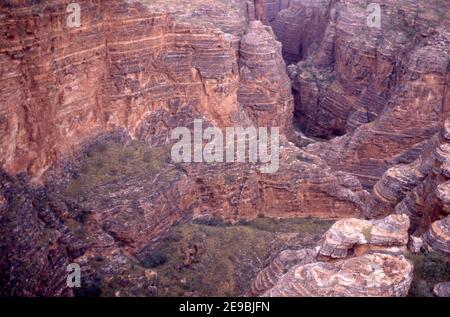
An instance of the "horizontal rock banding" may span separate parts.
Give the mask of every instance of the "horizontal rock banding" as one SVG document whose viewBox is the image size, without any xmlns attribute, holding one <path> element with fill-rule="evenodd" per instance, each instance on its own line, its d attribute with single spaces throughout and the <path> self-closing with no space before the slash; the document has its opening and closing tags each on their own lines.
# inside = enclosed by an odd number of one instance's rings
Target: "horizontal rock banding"
<svg viewBox="0 0 450 317">
<path fill-rule="evenodd" d="M 408 240 L 409 218 L 405 215 L 392 215 L 380 220 L 367 221 L 358 219 L 348 219 L 337 221 L 325 235 L 320 250 L 320 255 L 333 258 L 344 258 L 348 256 L 348 251 L 358 246 L 367 245 L 382 247 L 390 247 L 403 246 L 407 244 Z"/>
<path fill-rule="evenodd" d="M 356 219 L 347 219 L 336 222 L 324 236 L 317 257 L 306 257 L 304 252 L 288 253 L 294 256 L 298 254 L 298 261 L 305 261 L 294 266 L 280 277 L 280 273 L 287 265 L 277 265 L 279 260 L 275 260 L 270 266 L 257 276 L 253 284 L 259 290 L 274 284 L 272 288 L 266 291 L 262 296 L 286 297 L 349 296 L 407 296 L 413 276 L 413 265 L 402 255 L 407 249 L 409 220 L 406 215 L 392 215 L 383 219 L 375 221 L 368 221 Z M 289 264 L 295 263 L 295 259 L 289 258 Z M 347 251 L 353 250 L 352 255 Z"/>
<path fill-rule="evenodd" d="M 450 216 L 448 216 L 441 220 L 434 222 L 431 226 L 429 230 L 425 233 L 424 238 L 425 242 L 429 245 L 430 248 L 434 250 L 442 253 L 446 255 L 450 255 Z"/>
<path fill-rule="evenodd" d="M 270 289 L 277 283 L 281 276 L 285 274 L 294 266 L 301 264 L 306 264 L 314 261 L 317 252 L 312 249 L 303 249 L 299 250 L 287 250 L 283 251 L 271 262 L 269 266 L 260 272 L 251 284 L 250 292 L 252 296 L 258 296 Z"/>
<path fill-rule="evenodd" d="M 303 54 L 301 61 L 289 68 L 293 84 L 296 118 L 306 135 L 335 140 L 321 144 L 310 145 L 311 152 L 316 152 L 334 168 L 347 171 L 358 177 L 366 188 L 371 188 L 390 167 L 400 163 L 407 164 L 416 160 L 423 149 L 423 145 L 438 132 L 449 113 L 450 96 L 448 86 L 448 52 L 445 48 L 450 42 L 449 24 L 440 24 L 439 13 L 443 8 L 436 2 L 431 2 L 419 9 L 414 1 L 403 1 L 400 9 L 398 1 L 385 0 L 381 5 L 383 18 L 381 29 L 367 27 L 367 7 L 356 1 L 337 2 L 331 1 L 324 3 L 300 0 L 291 2 L 292 14 L 298 6 L 307 8 L 298 12 L 305 20 L 298 23 L 308 25 L 318 23 L 318 29 L 325 27 L 325 31 L 311 42 L 307 37 L 310 32 L 298 27 L 295 35 L 282 28 L 279 32 L 286 36 L 286 48 L 292 41 L 291 37 L 304 38 L 301 42 Z M 276 18 L 290 26 L 288 9 L 279 13 Z M 323 13 L 310 7 L 327 8 Z M 422 35 L 427 38 L 422 45 Z"/>
<path fill-rule="evenodd" d="M 353 296 L 357 297 L 400 296 L 406 296 L 412 279 L 412 265 L 402 256 L 396 256 L 375 253 L 332 263 L 319 262 L 295 267 L 280 279 L 278 284 L 262 296 L 281 297 L 316 297 L 321 296 L 346 297 Z"/>
</svg>

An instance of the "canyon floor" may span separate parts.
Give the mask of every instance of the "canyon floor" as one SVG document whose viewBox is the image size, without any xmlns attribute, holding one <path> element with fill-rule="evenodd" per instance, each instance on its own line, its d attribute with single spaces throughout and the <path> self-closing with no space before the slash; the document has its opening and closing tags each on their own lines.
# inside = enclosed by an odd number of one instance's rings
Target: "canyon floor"
<svg viewBox="0 0 450 317">
<path fill-rule="evenodd" d="M 270 218 L 260 214 L 252 220 L 243 219 L 233 223 L 222 219 L 219 215 L 214 217 L 205 216 L 190 220 L 181 220 L 158 238 L 157 242 L 142 250 L 136 257 L 136 262 L 126 268 L 122 275 L 150 272 L 154 275 L 153 288 L 151 292 L 144 288 L 133 289 L 133 282 L 125 283 L 111 274 L 109 266 L 116 264 L 101 255 L 91 256 L 90 260 L 95 269 L 95 274 L 86 285 L 76 291 L 75 296 L 119 296 L 128 291 L 127 295 L 142 296 L 182 296 L 186 297 L 211 296 L 250 296 L 250 285 L 259 272 L 270 265 L 278 254 L 285 250 L 299 250 L 315 247 L 337 219 L 309 218 Z M 128 220 L 143 212 L 138 203 L 148 195 L 149 191 L 144 188 L 137 190 L 129 185 L 137 183 L 143 185 L 156 176 L 164 183 L 170 182 L 175 168 L 166 163 L 170 161 L 167 147 L 150 147 L 137 141 L 126 145 L 114 141 L 101 141 L 88 149 L 80 161 L 79 168 L 58 194 L 58 199 L 82 208 L 74 207 L 75 220 L 69 219 L 67 223 L 81 240 L 88 244 L 97 245 L 95 231 L 90 231 L 85 224 L 93 222 L 90 210 L 107 209 L 107 205 L 115 206 L 114 218 L 123 225 Z M 406 256 L 414 265 L 413 279 L 408 296 L 419 297 L 433 297 L 433 286 L 450 280 L 450 258 L 434 251 L 418 253 L 405 252 Z M 152 191 L 157 188 L 152 180 Z M 120 207 L 113 200 L 120 200 Z M 125 189 L 127 193 L 116 195 Z"/>
<path fill-rule="evenodd" d="M 449 1 L 381 0 L 376 3 L 363 0 L 83 0 L 22 1 L 12 0 L 0 2 L 0 297 L 178 296 L 182 297 L 215 296 L 361 297 L 372 296 L 450 297 L 450 32 Z M 187 142 L 195 161 L 174 159 L 174 131 L 195 131 L 199 121 L 208 132 L 240 127 L 248 133 L 226 141 L 215 136 L 214 155 L 231 147 L 231 161 L 221 156 L 207 162 L 205 152 L 214 136 L 201 136 L 201 149 Z M 267 162 L 252 159 L 251 144 L 264 130 L 277 138 L 269 159 L 277 168 L 267 173 Z M 74 285 L 68 268 L 79 268 L 80 285 Z M 251 149 L 239 156 L 240 141 Z"/>
</svg>

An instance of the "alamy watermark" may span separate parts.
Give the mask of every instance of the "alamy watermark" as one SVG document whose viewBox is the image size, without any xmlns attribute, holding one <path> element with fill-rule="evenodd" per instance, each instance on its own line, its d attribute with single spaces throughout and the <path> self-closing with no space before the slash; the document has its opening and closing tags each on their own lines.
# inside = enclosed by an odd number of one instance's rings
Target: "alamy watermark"
<svg viewBox="0 0 450 317">
<path fill-rule="evenodd" d="M 371 28 L 376 28 L 380 29 L 381 27 L 381 8 L 380 4 L 374 3 L 370 3 L 367 8 L 366 11 L 369 15 L 367 17 L 367 26 Z"/>
<path fill-rule="evenodd" d="M 81 269 L 79 264 L 75 263 L 70 263 L 72 264 L 67 265 L 66 271 L 69 273 L 67 277 L 66 282 L 67 287 L 72 288 L 77 288 L 81 287 Z"/>
<path fill-rule="evenodd" d="M 67 27 L 71 28 L 80 27 L 81 25 L 81 6 L 77 3 L 69 3 L 66 9 L 66 12 L 70 14 L 68 15 L 67 20 Z"/>
<path fill-rule="evenodd" d="M 377 3 L 370 3 L 366 9 L 367 14 L 368 14 L 366 23 L 368 27 L 372 28 L 376 28 L 381 29 L 381 5 Z M 67 5 L 66 12 L 70 14 L 67 17 L 67 27 L 72 28 L 77 28 L 81 26 L 81 7 L 79 3 L 74 2 Z"/>
<path fill-rule="evenodd" d="M 194 122 L 194 130 L 191 132 L 187 127 L 178 127 L 171 131 L 171 139 L 179 141 L 172 147 L 171 154 L 172 160 L 176 163 L 202 163 L 224 163 L 222 162 L 232 163 L 236 162 L 241 163 L 263 163 L 259 170 L 263 173 L 274 173 L 278 171 L 279 165 L 280 146 L 279 131 L 279 127 L 271 127 L 269 132 L 269 128 L 265 127 L 229 127 L 225 128 L 225 137 L 222 130 L 216 127 L 209 127 L 203 130 L 203 121 L 197 118 Z M 203 141 L 207 141 L 206 145 Z"/>
</svg>

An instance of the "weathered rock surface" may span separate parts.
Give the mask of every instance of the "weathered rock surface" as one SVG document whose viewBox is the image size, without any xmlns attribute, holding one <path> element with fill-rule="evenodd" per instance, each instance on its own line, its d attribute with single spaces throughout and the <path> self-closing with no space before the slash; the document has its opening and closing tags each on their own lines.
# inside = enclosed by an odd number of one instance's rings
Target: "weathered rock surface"
<svg viewBox="0 0 450 317">
<path fill-rule="evenodd" d="M 245 31 L 249 21 L 259 20 L 268 25 L 274 22 L 279 12 L 289 7 L 293 0 L 198 0 L 194 1 L 174 0 L 170 1 L 164 0 L 140 0 L 140 2 L 147 6 L 153 11 L 172 14 L 178 21 L 198 25 L 202 25 L 211 29 L 217 28 L 227 33 L 238 35 L 242 35 Z"/>
<path fill-rule="evenodd" d="M 320 250 L 320 255 L 336 259 L 345 258 L 348 256 L 348 251 L 365 245 L 369 248 L 381 248 L 406 246 L 408 240 L 409 218 L 405 215 L 391 215 L 383 219 L 370 221 L 358 219 L 348 219 L 337 221 L 325 235 Z"/>
<path fill-rule="evenodd" d="M 382 29 L 367 27 L 366 6 L 357 1 L 329 1 L 327 11 L 311 9 L 300 10 L 298 20 L 303 25 L 325 24 L 326 28 L 319 40 L 311 41 L 307 38 L 310 28 L 298 28 L 295 36 L 302 39 L 302 62 L 289 68 L 293 85 L 297 119 L 303 131 L 308 135 L 326 138 L 338 137 L 329 142 L 310 145 L 309 149 L 322 157 L 334 168 L 347 171 L 355 175 L 369 188 L 374 185 L 388 168 L 400 163 L 411 163 L 418 157 L 429 139 L 438 132 L 450 111 L 449 78 L 448 70 L 450 29 L 447 21 L 441 23 L 441 12 L 448 6 L 439 1 L 431 1 L 419 6 L 415 1 L 382 1 Z M 306 7 L 313 6 L 316 1 L 304 1 L 292 2 L 291 7 L 300 6 Z M 290 32 L 286 32 L 286 41 L 291 43 Z M 276 19 L 284 17 L 281 11 Z"/>
<path fill-rule="evenodd" d="M 236 93 L 238 86 L 238 73 L 235 42 L 220 31 L 211 32 L 202 27 L 175 23 L 169 15 L 152 13 L 136 2 L 129 4 L 119 1 L 106 5 L 84 1 L 79 2 L 82 9 L 82 29 L 67 29 L 65 7 L 62 1 L 47 4 L 2 6 L 2 28 L 8 31 L 2 33 L 1 67 L 3 83 L 1 93 L 2 108 L 1 149 L 1 165 L 10 173 L 25 172 L 39 178 L 49 169 L 58 165 L 62 157 L 73 153 L 92 135 L 120 127 L 125 128 L 133 135 L 145 116 L 162 107 L 172 100 L 178 98 L 191 103 L 218 125 L 232 122 L 231 114 L 237 110 Z M 33 15 L 37 9 L 41 15 Z"/>
<path fill-rule="evenodd" d="M 254 280 L 250 293 L 286 296 L 405 296 L 411 281 L 411 265 L 401 254 L 406 248 L 409 232 L 423 237 L 427 247 L 448 255 L 450 251 L 449 231 L 450 121 L 443 122 L 450 112 L 449 24 L 440 14 L 448 5 L 434 0 L 420 5 L 413 1 L 383 0 L 383 29 L 366 27 L 366 8 L 359 1 L 285 0 L 204 0 L 78 1 L 82 9 L 82 27 L 71 29 L 66 26 L 66 0 L 43 2 L 6 1 L 0 5 L 0 68 L 0 244 L 2 256 L 0 263 L 1 296 L 23 295 L 70 296 L 75 294 L 65 286 L 66 264 L 79 262 L 88 281 L 87 295 L 97 295 L 103 282 L 109 296 L 155 295 L 155 275 L 137 262 L 140 254 L 153 246 L 172 224 L 201 216 L 216 216 L 233 222 L 262 215 L 274 217 L 308 216 L 321 217 L 388 217 L 378 220 L 349 219 L 337 222 L 324 237 L 317 259 L 313 250 L 285 251 Z M 275 174 L 260 173 L 260 164 L 173 164 L 166 150 L 171 146 L 170 133 L 175 127 L 189 127 L 200 117 L 207 126 L 279 126 L 281 133 L 280 168 Z M 118 159 L 121 165 L 104 166 L 103 160 L 91 161 L 92 148 L 112 140 L 116 151 L 133 148 L 138 154 L 125 150 Z M 292 122 L 294 103 L 296 119 L 306 135 L 334 140 L 297 148 Z M 80 195 L 79 176 L 90 173 L 101 180 Z M 48 181 L 48 185 L 37 189 L 29 185 L 34 182 Z M 410 237 L 410 249 L 419 250 L 418 243 Z M 287 62 L 301 62 L 288 67 L 290 79 L 282 55 Z M 368 189 L 375 185 L 371 198 L 360 182 Z M 130 159 L 136 166 L 127 170 Z"/>
<path fill-rule="evenodd" d="M 434 294 L 439 297 L 450 297 L 450 282 L 446 282 L 442 283 L 437 283 L 433 289 Z"/>
<path fill-rule="evenodd" d="M 65 23 L 67 16 L 64 0 L 42 3 L 4 3 L 1 7 L 3 33 L 0 50 L 0 68 L 2 83 L 0 90 L 0 163 L 9 175 L 23 172 L 36 181 L 47 181 L 38 202 L 46 209 L 44 226 L 35 218 L 40 209 L 28 203 L 22 212 L 15 213 L 14 205 L 3 191 L 0 202 L 3 235 L 0 240 L 2 252 L 12 259 L 1 262 L 6 295 L 71 295 L 63 283 L 67 262 L 79 263 L 88 279 L 87 291 L 98 294 L 100 288 L 111 290 L 122 284 L 121 292 L 110 296 L 154 295 L 154 282 L 137 262 L 135 256 L 156 242 L 174 223 L 202 215 L 217 216 L 232 221 L 255 218 L 259 214 L 277 217 L 303 216 L 332 217 L 354 217 L 366 212 L 367 193 L 356 178 L 344 172 L 334 172 L 316 155 L 305 153 L 287 140 L 291 133 L 293 100 L 280 47 L 269 28 L 257 22 L 243 23 L 265 13 L 256 4 L 253 18 L 249 11 L 231 10 L 229 6 L 243 2 L 224 2 L 212 11 L 195 3 L 187 11 L 166 13 L 177 7 L 167 2 L 128 2 L 80 1 L 82 22 L 81 29 L 68 29 Z M 192 127 L 193 120 L 202 118 L 206 126 L 280 126 L 281 138 L 280 169 L 274 174 L 261 174 L 259 164 L 173 164 L 167 152 L 171 145 L 170 132 L 178 126 Z M 26 247 L 13 241 L 22 217 L 29 217 L 23 225 L 33 232 L 24 241 Z M 110 155 L 119 153 L 118 162 L 105 162 L 99 152 L 105 142 L 114 144 Z M 46 242 L 33 244 L 31 240 L 41 235 L 48 238 L 53 248 L 46 247 Z M 89 188 L 82 182 L 87 174 L 95 178 Z M 210 25 L 219 17 L 224 17 L 218 28 Z M 28 177 L 21 186 L 32 192 Z M 12 225 L 7 219 L 10 214 L 18 219 Z M 133 140 L 143 143 L 139 148 Z M 42 274 L 34 271 L 43 267 Z"/>
<path fill-rule="evenodd" d="M 252 285 L 261 291 L 271 285 L 275 285 L 261 296 L 291 297 L 304 296 L 406 296 L 412 281 L 413 265 L 403 256 L 408 240 L 408 233 L 409 221 L 407 215 L 393 215 L 381 220 L 369 221 L 354 219 L 347 219 L 336 222 L 324 236 L 317 257 L 313 252 L 306 250 L 295 253 L 287 253 L 292 256 L 298 255 L 299 264 L 291 267 L 285 274 L 280 277 L 280 273 L 291 264 L 295 262 L 295 258 L 289 257 L 289 261 L 285 261 L 283 266 L 278 258 L 264 271 L 259 274 Z M 309 251 L 313 258 L 304 254 Z M 352 253 L 347 252 L 351 249 Z"/>
<path fill-rule="evenodd" d="M 412 279 L 412 265 L 402 256 L 395 256 L 387 254 L 374 253 L 341 261 L 333 262 L 318 262 L 294 267 L 280 279 L 276 286 L 262 296 L 277 297 L 307 297 L 311 296 L 315 297 L 322 296 L 348 297 L 389 296 L 406 296 Z"/>
<path fill-rule="evenodd" d="M 269 266 L 260 272 L 256 277 L 252 283 L 250 293 L 253 296 L 259 296 L 268 290 L 274 287 L 281 277 L 289 271 L 293 267 L 300 264 L 308 264 L 314 261 L 318 251 L 311 249 L 301 249 L 299 250 L 287 250 L 283 251 L 271 262 Z"/>
<path fill-rule="evenodd" d="M 240 74 L 241 78 L 238 93 L 238 102 L 243 109 L 249 116 L 255 125 L 261 127 L 282 127 L 282 131 L 286 134 L 291 134 L 292 130 L 291 121 L 294 108 L 293 97 L 291 91 L 290 81 L 285 70 L 286 67 L 281 55 L 281 43 L 277 42 L 271 28 L 263 25 L 260 21 L 252 21 L 250 24 L 246 33 L 242 38 L 240 44 Z"/>
<path fill-rule="evenodd" d="M 241 35 L 246 29 L 249 20 L 254 20 L 256 16 L 255 0 L 244 1 L 240 0 L 198 0 L 194 1 L 174 0 L 169 1 L 165 0 L 141 0 L 140 2 L 149 8 L 151 12 L 170 13 L 178 22 L 187 23 L 191 25 L 200 25 L 212 29 L 219 29 L 227 33 L 237 35 Z"/>
<path fill-rule="evenodd" d="M 448 216 L 441 220 L 434 222 L 424 236 L 425 241 L 430 248 L 434 250 L 442 253 L 446 255 L 450 255 L 450 216 Z"/>
<path fill-rule="evenodd" d="M 289 6 L 280 11 L 272 21 L 267 21 L 272 27 L 279 41 L 283 43 L 283 55 L 286 61 L 294 63 L 299 61 L 305 56 L 309 55 L 311 50 L 317 49 L 324 34 L 328 21 L 327 13 L 329 6 L 323 1 L 319 0 L 309 1 L 293 0 L 289 2 Z"/>
<path fill-rule="evenodd" d="M 447 130 L 445 127 L 440 131 L 442 132 L 435 135 L 428 143 L 417 160 L 410 164 L 406 164 L 397 165 L 391 168 L 383 175 L 381 179 L 374 187 L 372 199 L 370 200 L 369 207 L 373 216 L 385 215 L 394 212 L 398 214 L 406 214 L 410 217 L 411 223 L 410 232 L 420 237 L 430 226 L 434 222 L 447 216 L 449 212 L 448 188 L 447 187 L 449 178 L 446 171 L 446 165 L 449 159 L 449 153 L 447 149 L 450 141 L 446 138 Z M 448 125 L 448 119 L 446 119 L 444 126 Z"/>
</svg>

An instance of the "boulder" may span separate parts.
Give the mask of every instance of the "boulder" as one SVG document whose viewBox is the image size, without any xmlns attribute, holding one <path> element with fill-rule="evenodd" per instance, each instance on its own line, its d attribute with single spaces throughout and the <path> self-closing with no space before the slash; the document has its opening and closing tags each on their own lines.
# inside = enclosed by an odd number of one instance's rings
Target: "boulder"
<svg viewBox="0 0 450 317">
<path fill-rule="evenodd" d="M 350 250 L 358 246 L 366 245 L 369 247 L 392 247 L 405 246 L 408 241 L 409 218 L 405 215 L 392 215 L 380 220 L 345 219 L 336 222 L 325 235 L 319 251 L 320 255 L 336 259 L 345 258 Z"/>
<path fill-rule="evenodd" d="M 413 275 L 413 267 L 411 263 L 402 256 L 396 256 L 387 254 L 373 253 L 334 262 L 317 262 L 309 264 L 296 266 L 286 273 L 272 289 L 263 294 L 263 296 L 274 297 L 343 297 L 369 297 L 406 296 L 409 290 Z"/>
</svg>

